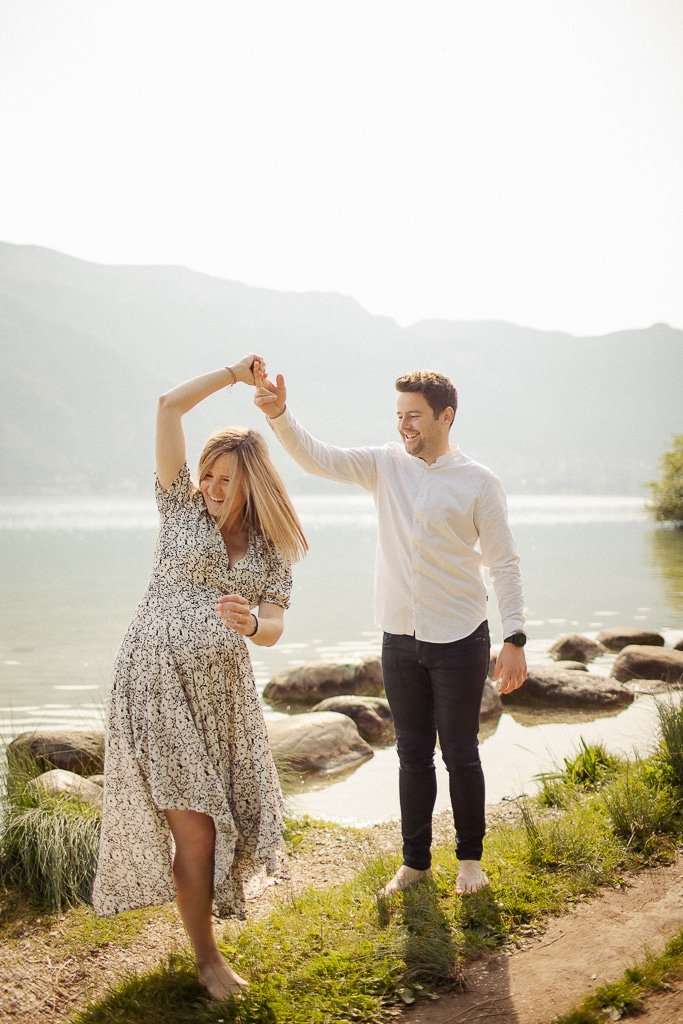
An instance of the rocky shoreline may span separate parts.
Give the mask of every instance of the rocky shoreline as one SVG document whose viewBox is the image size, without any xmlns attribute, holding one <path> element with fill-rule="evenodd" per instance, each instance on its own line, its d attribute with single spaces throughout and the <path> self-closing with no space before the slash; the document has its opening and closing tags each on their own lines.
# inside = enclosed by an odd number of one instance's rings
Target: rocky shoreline
<svg viewBox="0 0 683 1024">
<path fill-rule="evenodd" d="M 375 748 L 394 743 L 391 713 L 383 691 L 380 658 L 370 656 L 346 661 L 319 661 L 291 667 L 272 677 L 264 692 L 264 700 L 287 715 L 267 721 L 271 749 L 283 776 L 332 775 L 372 758 Z M 548 650 L 549 663 L 532 667 L 522 688 L 501 697 L 491 679 L 494 673 L 496 652 L 492 654 L 490 671 L 482 702 L 481 715 L 483 722 L 499 716 L 505 707 L 584 709 L 587 713 L 624 708 L 634 700 L 635 687 L 653 692 L 683 687 L 683 639 L 670 648 L 658 632 L 630 627 L 606 629 L 594 639 L 572 632 L 557 639 Z M 90 803 L 101 804 L 104 762 L 104 735 L 102 730 L 56 730 L 47 728 L 22 733 L 9 744 L 8 757 L 20 756 L 23 750 L 37 763 L 42 772 L 33 784 L 55 795 L 64 791 Z M 588 664 L 608 652 L 616 655 L 609 676 L 587 671 Z"/>
</svg>

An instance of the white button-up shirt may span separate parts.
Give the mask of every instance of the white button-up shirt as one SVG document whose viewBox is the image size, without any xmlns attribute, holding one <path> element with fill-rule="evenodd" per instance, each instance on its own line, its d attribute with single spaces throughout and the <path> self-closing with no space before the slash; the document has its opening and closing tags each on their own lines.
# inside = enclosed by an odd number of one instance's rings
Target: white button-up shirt
<svg viewBox="0 0 683 1024">
<path fill-rule="evenodd" d="M 506 496 L 500 481 L 490 470 L 461 453 L 457 447 L 431 464 L 411 455 L 397 442 L 378 447 L 340 448 L 321 443 L 301 427 L 286 408 L 282 416 L 267 421 L 286 450 L 305 471 L 322 477 L 363 487 L 372 494 L 378 513 L 378 535 L 375 571 L 375 624 L 385 632 L 412 635 L 425 642 L 444 643 L 468 637 L 488 615 L 484 567 L 488 568 L 497 601 L 505 637 L 525 627 L 519 558 L 508 523 Z"/>
</svg>

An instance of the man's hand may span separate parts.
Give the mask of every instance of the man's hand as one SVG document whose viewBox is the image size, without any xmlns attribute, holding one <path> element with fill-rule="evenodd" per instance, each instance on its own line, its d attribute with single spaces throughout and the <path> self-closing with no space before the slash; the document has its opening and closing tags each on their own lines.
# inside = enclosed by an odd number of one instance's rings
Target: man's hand
<svg viewBox="0 0 683 1024">
<path fill-rule="evenodd" d="M 493 679 L 498 683 L 498 691 L 503 694 L 509 693 L 520 687 L 527 677 L 527 669 L 524 649 L 510 643 L 503 643 L 501 650 L 497 658 L 495 672 Z"/>
<path fill-rule="evenodd" d="M 256 360 L 253 369 L 254 379 L 257 389 L 254 401 L 255 405 L 265 413 L 268 418 L 274 419 L 280 416 L 285 411 L 287 394 L 283 376 L 278 373 L 275 384 L 269 380 L 265 371 L 265 366 L 260 360 Z"/>
</svg>

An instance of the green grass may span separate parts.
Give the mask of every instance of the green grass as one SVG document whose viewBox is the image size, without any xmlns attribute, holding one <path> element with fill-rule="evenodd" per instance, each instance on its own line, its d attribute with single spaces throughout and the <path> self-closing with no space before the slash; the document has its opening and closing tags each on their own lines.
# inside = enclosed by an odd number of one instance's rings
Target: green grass
<svg viewBox="0 0 683 1024">
<path fill-rule="evenodd" d="M 551 772 L 541 774 L 536 778 L 542 783 L 538 801 L 547 806 L 564 806 L 567 801 L 571 801 L 573 795 L 577 789 L 585 792 L 598 790 L 623 768 L 624 760 L 608 752 L 602 743 L 588 745 L 581 737 L 579 747 L 573 757 L 563 758 L 564 767 Z"/>
<path fill-rule="evenodd" d="M 666 781 L 679 797 L 683 794 L 683 713 L 677 703 L 661 700 L 657 702 L 660 742 L 654 757 L 654 761 L 661 769 Z"/>
<path fill-rule="evenodd" d="M 680 833 L 680 815 L 678 803 L 671 791 L 662 787 L 643 762 L 636 761 L 632 764 L 626 765 L 620 774 L 601 793 L 600 802 L 607 812 L 613 831 L 634 851 L 647 857 L 662 849 L 665 835 Z"/>
<path fill-rule="evenodd" d="M 389 899 L 378 898 L 377 891 L 399 864 L 396 858 L 378 858 L 350 881 L 322 892 L 308 891 L 275 911 L 267 920 L 225 930 L 222 952 L 252 982 L 248 996 L 216 1005 L 203 998 L 191 961 L 181 954 L 140 978 L 128 978 L 103 1000 L 74 1017 L 74 1024 L 102 1024 L 120 1021 L 130 1024 L 184 1024 L 222 1020 L 287 1024 L 332 1024 L 356 1021 L 378 1024 L 393 1017 L 398 1006 L 460 986 L 464 961 L 523 938 L 525 926 L 595 891 L 601 883 L 617 879 L 628 851 L 610 831 L 596 808 L 587 808 L 579 824 L 541 810 L 533 816 L 532 832 L 552 833 L 557 851 L 571 838 L 574 854 L 579 850 L 577 833 L 591 832 L 577 859 L 539 858 L 530 829 L 530 816 L 492 831 L 485 866 L 492 880 L 491 887 L 465 899 L 454 895 L 458 864 L 451 846 L 436 849 L 432 879 Z"/>
<path fill-rule="evenodd" d="M 379 1024 L 393 1018 L 401 1005 L 460 986 L 464 962 L 491 949 L 525 941 L 527 933 L 545 915 L 558 912 L 620 878 L 626 869 L 670 855 L 682 832 L 674 770 L 683 728 L 667 717 L 667 730 L 655 755 L 647 761 L 626 763 L 584 743 L 551 780 L 561 793 L 561 801 L 548 801 L 547 794 L 521 802 L 518 821 L 493 828 L 487 839 L 484 864 L 492 886 L 468 898 L 454 895 L 458 864 L 451 844 L 435 848 L 433 878 L 402 894 L 382 900 L 376 894 L 398 865 L 397 858 L 378 857 L 351 880 L 320 892 L 310 890 L 277 908 L 265 921 L 225 926 L 221 945 L 228 960 L 252 982 L 244 997 L 219 1003 L 208 1000 L 198 984 L 192 959 L 181 951 L 141 976 L 130 976 L 73 1018 L 73 1024 L 147 1024 L 234 1021 L 246 1024 L 346 1024 L 356 1021 Z M 74 878 L 65 886 L 62 861 L 47 861 L 41 842 L 69 849 L 67 861 L 80 859 L 87 875 L 95 866 L 85 855 L 91 812 L 73 801 L 38 798 L 14 775 L 8 789 L 14 824 L 2 834 L 6 884 L 33 886 L 33 898 L 56 907 L 65 892 L 76 903 L 83 900 L 83 880 Z M 69 913 L 63 942 L 75 949 L 132 941 L 156 911 L 136 912 L 101 921 L 82 905 Z M 306 818 L 288 823 L 286 840 L 290 849 L 315 855 L 316 834 L 326 825 Z M 60 875 L 61 883 L 53 888 L 34 882 L 41 848 L 40 876 Z M 53 824 L 42 835 L 25 811 L 38 811 Z M 33 849 L 27 865 L 20 837 Z M 344 830 L 348 842 L 353 843 L 358 830 Z M 610 990 L 604 998 L 618 999 Z"/>
<path fill-rule="evenodd" d="M 32 784 L 40 771 L 28 752 L 21 751 L 8 758 L 8 770 L 0 824 L 0 877 L 3 884 L 20 888 L 29 900 L 53 911 L 88 901 L 97 859 L 101 813 L 98 808 L 67 795 L 53 796 Z"/>
</svg>

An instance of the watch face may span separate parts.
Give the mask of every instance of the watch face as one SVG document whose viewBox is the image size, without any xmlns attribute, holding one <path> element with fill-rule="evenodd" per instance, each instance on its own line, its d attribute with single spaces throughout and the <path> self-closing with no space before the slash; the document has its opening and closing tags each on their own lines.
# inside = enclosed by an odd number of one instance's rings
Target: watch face
<svg viewBox="0 0 683 1024">
<path fill-rule="evenodd" d="M 519 647 L 524 647 L 527 639 L 525 634 L 522 632 L 517 632 L 509 637 L 506 642 L 510 642 Z"/>
</svg>

